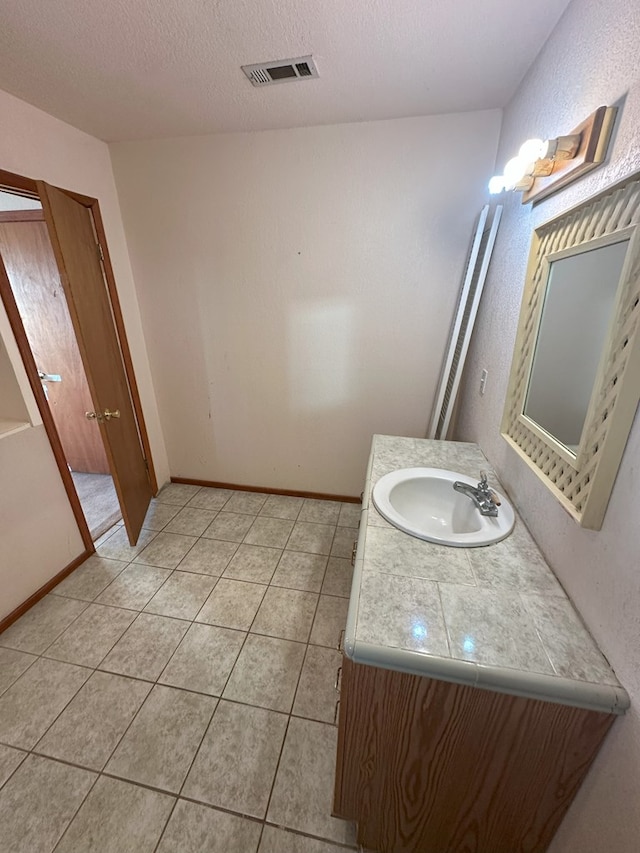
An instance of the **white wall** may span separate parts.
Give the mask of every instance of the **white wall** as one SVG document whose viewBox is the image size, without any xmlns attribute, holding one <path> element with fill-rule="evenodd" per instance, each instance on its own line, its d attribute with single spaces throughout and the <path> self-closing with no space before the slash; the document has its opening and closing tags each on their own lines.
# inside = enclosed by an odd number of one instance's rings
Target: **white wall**
<svg viewBox="0 0 640 853">
<path fill-rule="evenodd" d="M 618 103 L 621 109 L 607 164 L 536 207 L 522 206 L 515 196 L 508 199 L 471 351 L 464 389 L 458 438 L 478 441 L 504 483 L 545 554 L 631 696 L 632 706 L 624 718 L 617 721 L 550 849 L 551 853 L 636 853 L 640 836 L 640 713 L 640 528 L 637 511 L 640 504 L 640 419 L 636 417 L 601 532 L 581 530 L 498 434 L 518 317 L 532 228 L 640 167 L 640 83 L 638 77 L 638 45 L 640 41 L 640 18 L 637 5 L 626 0 L 574 0 L 506 111 L 498 161 L 501 167 L 527 137 L 566 133 L 600 105 Z M 490 370 L 485 397 L 477 394 L 481 368 Z"/>
<path fill-rule="evenodd" d="M 494 160 L 501 112 L 485 112 L 301 129 L 113 144 L 111 150 L 172 475 L 244 484 L 352 495 L 360 493 L 372 433 L 379 432 L 424 436 L 472 228 Z"/>
<path fill-rule="evenodd" d="M 132 278 L 107 145 L 5 93 L 0 92 L 0 110 L 2 129 L 0 136 L 0 169 L 47 181 L 99 199 L 147 424 L 160 483 L 168 479 L 168 466 L 156 408 Z M 9 613 L 83 551 L 82 542 L 42 425 L 0 439 L 0 619 Z M 7 330 L 7 318 L 1 305 L 0 329 Z M 6 340 L 7 346 L 15 346 L 14 340 Z M 32 393 L 22 383 L 25 395 Z M 32 395 L 29 402 L 32 411 L 34 403 Z"/>
</svg>

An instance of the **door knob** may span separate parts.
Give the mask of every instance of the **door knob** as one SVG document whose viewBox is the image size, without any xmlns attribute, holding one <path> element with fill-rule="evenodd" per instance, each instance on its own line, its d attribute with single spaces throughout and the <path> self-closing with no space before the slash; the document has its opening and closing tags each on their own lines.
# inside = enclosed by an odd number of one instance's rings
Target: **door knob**
<svg viewBox="0 0 640 853">
<path fill-rule="evenodd" d="M 119 409 L 112 411 L 108 409 L 104 409 L 104 413 L 96 412 L 85 412 L 85 417 L 90 420 L 94 420 L 101 421 L 106 420 L 108 421 L 112 418 L 120 418 L 121 416 Z"/>
<path fill-rule="evenodd" d="M 57 374 L 48 374 L 38 370 L 39 379 L 40 377 L 41 382 L 61 382 L 61 376 Z"/>
</svg>

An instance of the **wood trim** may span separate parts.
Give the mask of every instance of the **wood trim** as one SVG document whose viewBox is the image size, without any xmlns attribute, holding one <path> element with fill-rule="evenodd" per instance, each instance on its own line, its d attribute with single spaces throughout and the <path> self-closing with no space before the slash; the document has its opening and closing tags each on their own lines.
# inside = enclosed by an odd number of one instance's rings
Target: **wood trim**
<svg viewBox="0 0 640 853">
<path fill-rule="evenodd" d="M 44 221 L 44 212 L 40 209 L 25 209 L 27 210 L 0 211 L 0 222 L 14 222 L 37 221 Z"/>
<path fill-rule="evenodd" d="M 95 550 L 91 536 L 67 463 L 58 432 L 39 377 L 37 368 L 2 260 L 0 256 L 0 297 L 4 305 L 25 369 L 33 393 L 39 410 L 58 469 L 84 544 L 90 554 Z"/>
<path fill-rule="evenodd" d="M 17 194 L 32 197 L 38 197 L 37 185 L 35 180 L 7 171 L 0 169 L 0 190 L 19 191 Z"/>
<path fill-rule="evenodd" d="M 152 494 L 158 493 L 158 485 L 149 438 L 127 338 L 114 274 L 110 258 L 107 240 L 98 200 L 63 188 L 64 192 L 78 202 L 91 209 L 97 238 L 102 248 L 104 257 L 103 267 L 125 371 L 130 390 L 131 398 L 135 414 L 144 455 L 147 464 Z M 19 190 L 22 195 L 39 198 L 37 181 L 23 176 L 0 169 L 0 189 Z M 53 448 L 54 443 L 48 430 L 47 431 Z M 41 398 L 35 391 L 37 401 Z M 46 429 L 46 420 L 43 414 L 43 420 Z M 83 524 L 86 528 L 86 522 L 83 515 Z M 56 432 L 58 447 L 60 442 Z M 66 461 L 64 467 L 68 475 Z M 41 386 L 38 380 L 38 385 L 41 392 Z M 60 469 L 65 481 L 64 472 Z"/>
<path fill-rule="evenodd" d="M 0 621 L 0 633 L 7 629 L 10 625 L 23 615 L 70 574 L 90 557 L 92 552 L 86 549 L 84 552 L 72 561 L 63 569 L 41 587 L 26 600 Z"/>
<path fill-rule="evenodd" d="M 204 487 L 229 489 L 239 491 L 256 492 L 277 495 L 298 497 L 321 500 L 337 501 L 351 503 L 361 503 L 361 497 L 338 495 L 333 494 L 291 490 L 234 484 L 221 482 L 179 477 L 170 477 L 171 483 L 195 485 Z"/>
<path fill-rule="evenodd" d="M 31 386 L 53 454 L 83 542 L 89 552 L 95 551 L 87 523 L 73 481 L 51 411 L 46 399 L 31 350 L 5 268 L 0 256 L 0 295 L 23 362 L 27 377 Z"/>
<path fill-rule="evenodd" d="M 158 484 L 152 457 L 151 448 L 132 359 L 127 337 L 114 274 L 109 254 L 107 240 L 98 200 L 93 199 L 90 205 L 97 237 L 103 252 L 103 267 L 117 334 L 120 346 L 125 372 L 130 389 L 132 404 L 134 409 L 143 450 L 147 464 L 152 493 L 157 495 L 158 489 Z"/>
</svg>

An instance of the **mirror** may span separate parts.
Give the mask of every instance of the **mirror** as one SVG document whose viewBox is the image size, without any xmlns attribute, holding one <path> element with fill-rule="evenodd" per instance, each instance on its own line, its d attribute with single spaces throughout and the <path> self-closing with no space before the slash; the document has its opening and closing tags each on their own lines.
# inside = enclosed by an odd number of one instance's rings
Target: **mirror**
<svg viewBox="0 0 640 853">
<path fill-rule="evenodd" d="M 640 395 L 640 176 L 635 175 L 534 230 L 529 265 L 502 424 L 502 435 L 553 492 L 581 526 L 600 529 Z"/>
<path fill-rule="evenodd" d="M 549 270 L 523 413 L 556 439 L 575 455 L 579 445 L 614 306 L 625 257 L 630 242 L 625 240 L 596 248 L 581 247 L 579 252 L 548 260 Z"/>
</svg>

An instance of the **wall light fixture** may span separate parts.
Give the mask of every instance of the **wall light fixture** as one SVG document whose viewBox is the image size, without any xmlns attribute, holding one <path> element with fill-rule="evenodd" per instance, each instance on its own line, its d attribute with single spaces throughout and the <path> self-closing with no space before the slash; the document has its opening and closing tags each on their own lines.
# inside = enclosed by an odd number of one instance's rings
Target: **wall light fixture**
<svg viewBox="0 0 640 853">
<path fill-rule="evenodd" d="M 489 183 L 489 192 L 495 194 L 512 190 L 523 192 L 522 203 L 539 201 L 557 191 L 590 170 L 602 164 L 605 157 L 617 108 L 602 106 L 569 134 L 548 140 L 532 138 L 522 144 L 517 155 L 506 163 L 502 175 L 494 176 Z"/>
</svg>

